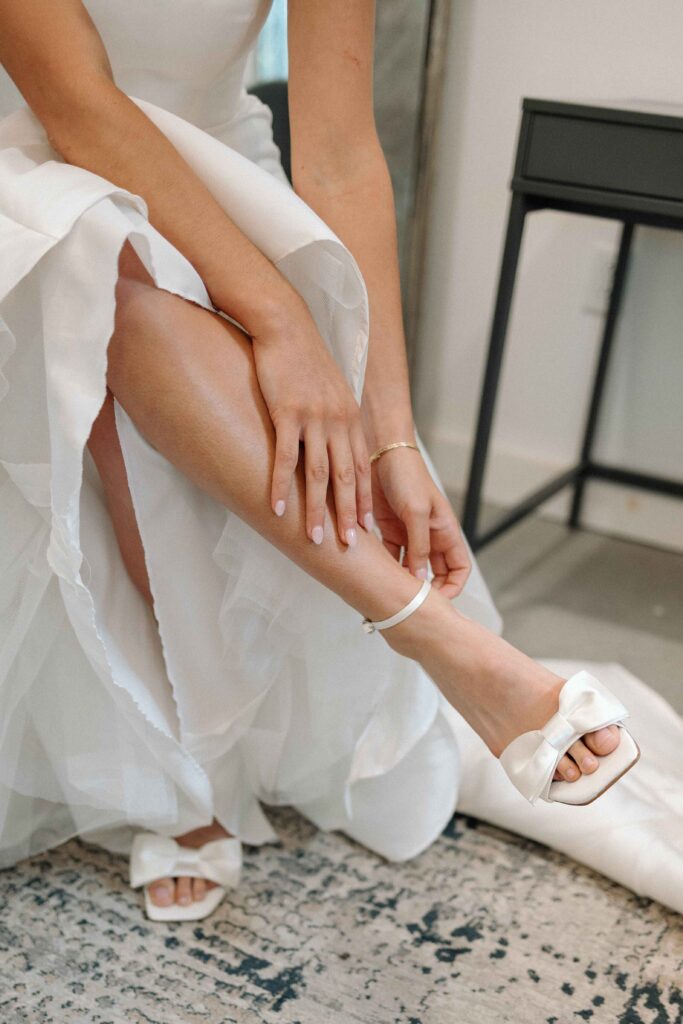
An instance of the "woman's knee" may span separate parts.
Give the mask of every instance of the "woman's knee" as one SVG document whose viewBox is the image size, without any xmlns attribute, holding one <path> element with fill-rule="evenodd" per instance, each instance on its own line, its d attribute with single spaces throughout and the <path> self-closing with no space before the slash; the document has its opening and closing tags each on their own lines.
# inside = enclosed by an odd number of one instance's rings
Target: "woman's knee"
<svg viewBox="0 0 683 1024">
<path fill-rule="evenodd" d="M 130 241 L 126 240 L 121 248 L 119 256 L 118 267 L 120 277 L 132 280 L 136 280 L 144 284 L 154 285 L 154 281 L 141 260 Z"/>
<path fill-rule="evenodd" d="M 117 383 L 135 356 L 136 350 L 141 348 L 145 338 L 154 333 L 153 327 L 162 313 L 163 295 L 153 282 L 149 284 L 133 277 L 120 273 L 115 288 L 115 311 L 114 330 L 108 346 L 107 361 L 107 385 L 117 395 Z"/>
<path fill-rule="evenodd" d="M 116 429 L 113 396 L 111 392 L 107 387 L 104 401 L 93 423 L 88 441 L 88 445 L 97 463 L 101 459 L 106 459 L 112 449 L 118 445 L 118 437 Z"/>
<path fill-rule="evenodd" d="M 115 323 L 114 338 L 137 326 L 148 316 L 157 300 L 159 290 L 129 241 L 126 241 L 120 251 L 118 266 L 119 274 L 115 288 Z"/>
<path fill-rule="evenodd" d="M 182 296 L 121 273 L 116 284 L 116 305 L 114 331 L 108 347 L 107 384 L 120 403 L 132 414 L 126 403 L 134 392 L 138 414 L 143 398 L 147 409 L 156 409 L 160 394 L 168 395 L 167 388 L 173 388 L 184 400 L 198 388 L 204 396 L 208 391 L 224 392 L 225 398 L 252 394 L 258 407 L 263 403 L 256 376 L 252 345 L 245 332 L 217 312 L 204 308 Z"/>
<path fill-rule="evenodd" d="M 115 333 L 119 332 L 128 327 L 132 327 L 147 315 L 148 309 L 156 300 L 156 294 L 158 290 L 154 284 L 148 284 L 124 275 L 119 275 L 115 288 Z"/>
</svg>

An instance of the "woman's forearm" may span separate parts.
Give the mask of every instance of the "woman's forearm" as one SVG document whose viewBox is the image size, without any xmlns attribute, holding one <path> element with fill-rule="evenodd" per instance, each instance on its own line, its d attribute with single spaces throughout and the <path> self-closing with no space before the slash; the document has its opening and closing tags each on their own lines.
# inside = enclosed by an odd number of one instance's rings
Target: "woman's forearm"
<svg viewBox="0 0 683 1024">
<path fill-rule="evenodd" d="M 396 440 L 414 440 L 414 432 L 402 314 L 395 210 L 392 186 L 384 156 L 378 143 L 373 143 L 352 159 L 346 153 L 344 170 L 338 176 L 333 173 L 309 175 L 302 171 L 295 175 L 294 186 L 301 196 L 339 236 L 356 258 L 367 286 L 370 308 L 370 342 L 362 405 L 364 424 L 370 450 Z"/>
<path fill-rule="evenodd" d="M 93 172 L 146 199 L 150 222 L 192 263 L 205 284 L 214 306 L 236 319 L 254 338 L 280 325 L 284 331 L 309 315 L 302 298 L 261 251 L 237 227 L 158 127 L 107 76 L 94 76 L 85 89 L 82 82 L 74 96 L 62 97 L 54 112 L 42 117 L 52 145 L 65 160 Z"/>
</svg>

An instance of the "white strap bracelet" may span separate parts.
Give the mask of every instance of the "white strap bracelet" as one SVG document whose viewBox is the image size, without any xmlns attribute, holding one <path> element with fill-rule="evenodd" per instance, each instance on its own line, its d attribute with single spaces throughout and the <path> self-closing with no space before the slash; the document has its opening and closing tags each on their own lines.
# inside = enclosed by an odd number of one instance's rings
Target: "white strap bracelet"
<svg viewBox="0 0 683 1024">
<path fill-rule="evenodd" d="M 430 580 L 425 580 L 420 589 L 412 600 L 402 609 L 392 616 L 384 620 L 374 622 L 365 617 L 362 622 L 362 627 L 365 632 L 369 634 L 379 629 L 384 629 L 397 624 L 404 620 L 422 604 L 426 598 L 431 588 Z"/>
</svg>

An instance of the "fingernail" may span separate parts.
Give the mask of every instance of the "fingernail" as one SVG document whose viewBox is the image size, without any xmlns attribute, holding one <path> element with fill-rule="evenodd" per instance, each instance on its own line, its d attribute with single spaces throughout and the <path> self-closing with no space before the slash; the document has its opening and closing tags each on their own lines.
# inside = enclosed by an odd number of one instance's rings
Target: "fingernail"
<svg viewBox="0 0 683 1024">
<path fill-rule="evenodd" d="M 355 528 L 349 528 L 346 532 L 346 541 L 348 546 L 352 547 L 356 545 L 357 541 L 357 534 Z"/>
<path fill-rule="evenodd" d="M 596 767 L 598 763 L 596 758 L 591 756 L 586 756 L 583 761 L 583 767 L 588 769 L 592 769 Z"/>
<path fill-rule="evenodd" d="M 280 517 L 284 515 L 285 509 L 285 500 L 279 499 L 276 503 L 275 507 L 275 511 L 276 515 Z"/>
<path fill-rule="evenodd" d="M 312 540 L 318 545 L 322 544 L 323 538 L 323 527 L 317 524 L 312 531 Z"/>
<path fill-rule="evenodd" d="M 566 777 L 570 779 L 577 778 L 579 774 L 577 768 L 571 767 L 566 769 Z"/>
<path fill-rule="evenodd" d="M 370 512 L 366 512 L 363 518 L 364 527 L 367 532 L 371 532 L 374 527 L 374 515 Z"/>
<path fill-rule="evenodd" d="M 420 579 L 426 580 L 427 578 L 428 572 L 426 567 L 420 567 L 416 572 L 417 577 L 422 578 Z"/>
</svg>

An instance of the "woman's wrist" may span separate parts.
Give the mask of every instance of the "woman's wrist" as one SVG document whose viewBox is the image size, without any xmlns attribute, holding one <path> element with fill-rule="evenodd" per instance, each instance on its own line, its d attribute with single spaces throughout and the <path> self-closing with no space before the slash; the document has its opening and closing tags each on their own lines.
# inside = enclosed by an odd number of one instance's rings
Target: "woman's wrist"
<svg viewBox="0 0 683 1024">
<path fill-rule="evenodd" d="M 264 282 L 255 282 L 256 288 L 243 289 L 237 302 L 229 282 L 225 282 L 223 274 L 215 281 L 206 281 L 211 301 L 215 307 L 238 321 L 255 342 L 276 338 L 293 332 L 300 328 L 303 321 L 310 318 L 310 311 L 300 294 L 274 267 Z"/>
<path fill-rule="evenodd" d="M 268 302 L 259 305 L 250 317 L 250 325 L 249 332 L 254 343 L 268 342 L 274 339 L 285 339 L 290 336 L 300 333 L 304 324 L 308 327 L 313 321 L 309 308 L 299 294 L 292 287 L 290 295 L 286 292 L 276 298 L 270 297 Z"/>
<path fill-rule="evenodd" d="M 402 441 L 412 444 L 416 444 L 415 432 L 412 424 L 400 425 L 392 426 L 388 424 L 383 425 L 370 432 L 366 429 L 365 433 L 369 456 L 387 445 Z"/>
<path fill-rule="evenodd" d="M 365 397 L 361 404 L 361 412 L 368 451 L 371 454 L 385 445 L 394 443 L 398 441 L 416 442 L 412 409 L 408 401 L 398 405 L 392 402 L 366 403 Z"/>
</svg>

